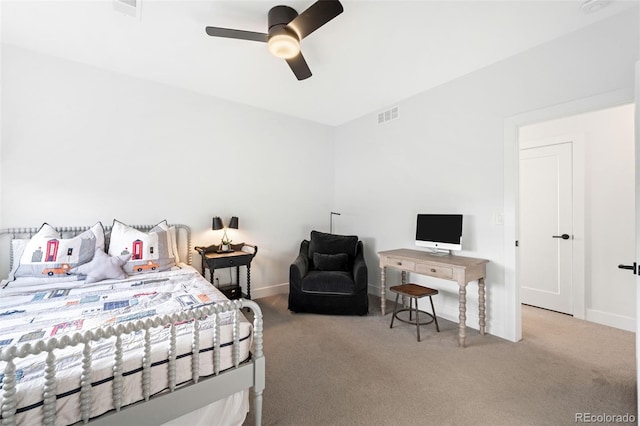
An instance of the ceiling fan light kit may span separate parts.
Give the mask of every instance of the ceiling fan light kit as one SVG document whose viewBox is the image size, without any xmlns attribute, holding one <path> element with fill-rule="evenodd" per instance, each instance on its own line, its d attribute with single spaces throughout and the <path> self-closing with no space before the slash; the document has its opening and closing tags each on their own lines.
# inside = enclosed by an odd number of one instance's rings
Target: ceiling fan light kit
<svg viewBox="0 0 640 426">
<path fill-rule="evenodd" d="M 268 33 L 263 33 L 216 27 L 206 27 L 206 33 L 211 36 L 240 39 L 267 43 L 268 50 L 275 56 L 286 61 L 298 80 L 309 78 L 312 74 L 300 50 L 300 41 L 344 11 L 340 1 L 334 0 L 319 0 L 300 14 L 294 9 L 288 6 L 275 6 L 268 11 Z"/>
<path fill-rule="evenodd" d="M 300 51 L 300 46 L 298 40 L 291 36 L 286 34 L 283 34 L 270 37 L 268 43 L 268 48 L 271 53 L 275 56 L 279 58 L 286 59 L 290 59 L 298 55 Z"/>
</svg>

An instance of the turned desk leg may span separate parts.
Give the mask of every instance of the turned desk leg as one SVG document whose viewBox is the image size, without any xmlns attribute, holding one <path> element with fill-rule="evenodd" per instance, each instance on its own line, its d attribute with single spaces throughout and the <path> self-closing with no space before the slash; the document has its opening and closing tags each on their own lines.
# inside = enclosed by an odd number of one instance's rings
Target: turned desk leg
<svg viewBox="0 0 640 426">
<path fill-rule="evenodd" d="M 401 284 L 403 285 L 407 284 L 407 274 L 405 270 L 401 271 Z M 403 308 L 407 308 L 408 306 L 407 301 L 407 297 L 403 295 L 402 298 L 402 304 Z M 417 299 L 416 302 L 417 304 Z"/>
<path fill-rule="evenodd" d="M 485 287 L 484 278 L 480 278 L 478 281 L 479 305 L 479 326 L 480 334 L 483 335 L 485 334 L 486 317 L 485 310 Z"/>
<path fill-rule="evenodd" d="M 466 333 L 466 283 L 459 283 L 459 347 L 465 347 Z"/>
<path fill-rule="evenodd" d="M 381 313 L 383 317 L 385 315 L 386 301 L 386 276 L 385 269 L 383 266 L 381 269 Z"/>
</svg>

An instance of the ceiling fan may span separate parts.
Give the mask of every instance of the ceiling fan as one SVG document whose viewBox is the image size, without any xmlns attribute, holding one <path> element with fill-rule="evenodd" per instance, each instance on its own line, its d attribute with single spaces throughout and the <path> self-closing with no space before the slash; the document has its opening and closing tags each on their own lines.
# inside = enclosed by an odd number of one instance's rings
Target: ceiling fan
<svg viewBox="0 0 640 426">
<path fill-rule="evenodd" d="M 298 80 L 308 79 L 312 74 L 300 50 L 300 41 L 344 11 L 340 1 L 334 0 L 319 0 L 300 14 L 294 9 L 288 6 L 281 5 L 271 8 L 268 13 L 268 33 L 263 33 L 216 27 L 206 26 L 206 33 L 211 36 L 240 39 L 267 43 L 269 51 L 274 55 L 286 61 Z"/>
</svg>

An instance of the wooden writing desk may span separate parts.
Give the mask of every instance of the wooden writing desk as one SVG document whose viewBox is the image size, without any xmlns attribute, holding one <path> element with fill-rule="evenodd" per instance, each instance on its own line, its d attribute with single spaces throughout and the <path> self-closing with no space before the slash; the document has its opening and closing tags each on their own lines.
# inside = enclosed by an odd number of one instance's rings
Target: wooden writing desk
<svg viewBox="0 0 640 426">
<path fill-rule="evenodd" d="M 406 284 L 406 271 L 458 282 L 459 288 L 459 346 L 464 347 L 466 338 L 466 286 L 470 281 L 478 280 L 479 308 L 479 330 L 481 335 L 485 335 L 485 288 L 486 264 L 489 260 L 451 255 L 437 256 L 424 251 L 406 249 L 391 250 L 379 252 L 381 275 L 381 313 L 385 316 L 386 300 L 386 277 L 385 268 L 397 269 L 402 271 L 402 284 Z"/>
</svg>

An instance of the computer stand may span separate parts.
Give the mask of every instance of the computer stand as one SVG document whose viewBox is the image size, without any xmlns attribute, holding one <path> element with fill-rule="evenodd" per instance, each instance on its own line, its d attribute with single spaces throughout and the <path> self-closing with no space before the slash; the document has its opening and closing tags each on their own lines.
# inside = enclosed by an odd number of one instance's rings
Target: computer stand
<svg viewBox="0 0 640 426">
<path fill-rule="evenodd" d="M 434 249 L 432 250 L 428 250 L 427 252 L 432 255 L 437 256 L 444 256 L 453 255 L 453 251 L 451 250 L 438 249 Z"/>
</svg>

